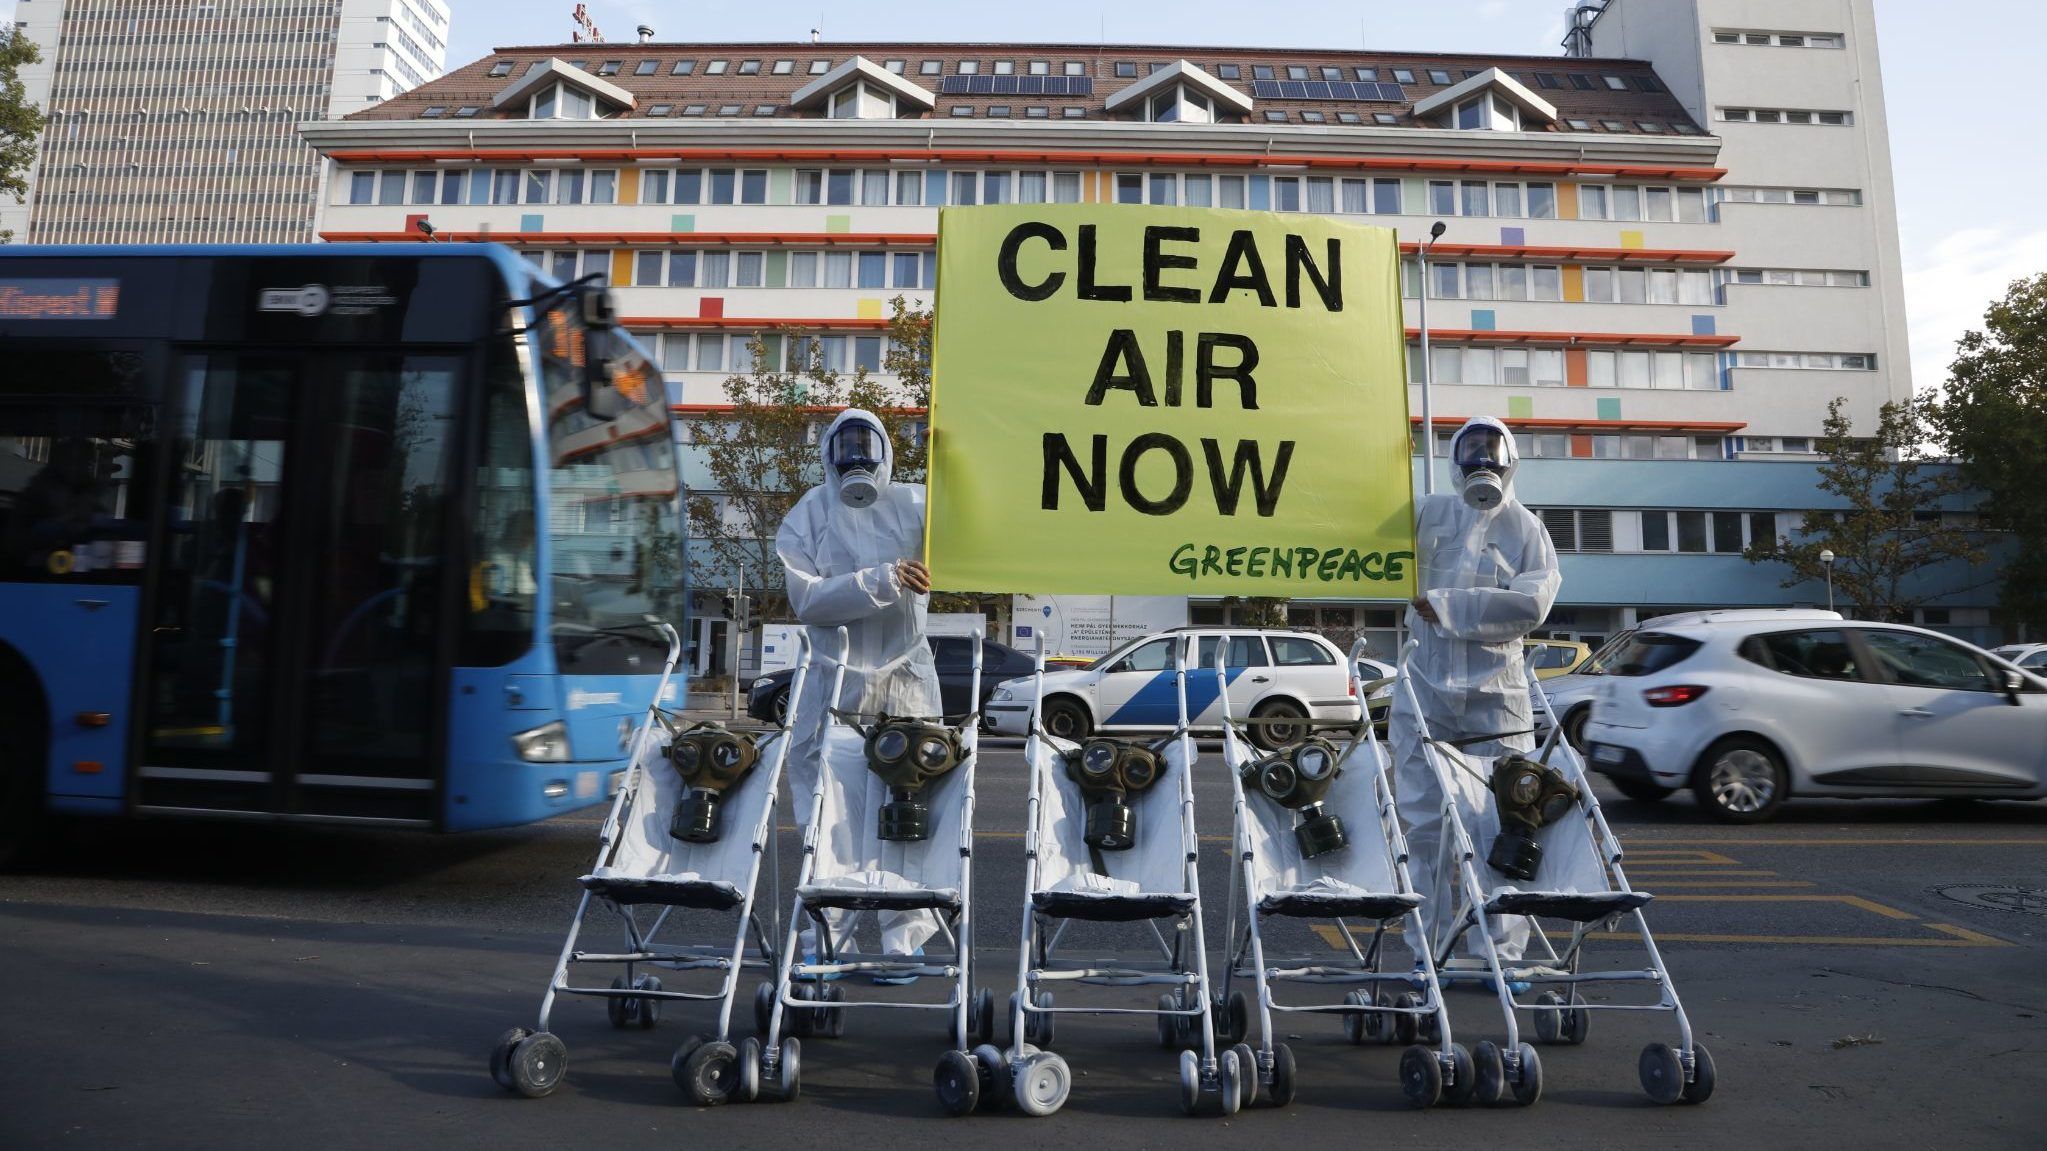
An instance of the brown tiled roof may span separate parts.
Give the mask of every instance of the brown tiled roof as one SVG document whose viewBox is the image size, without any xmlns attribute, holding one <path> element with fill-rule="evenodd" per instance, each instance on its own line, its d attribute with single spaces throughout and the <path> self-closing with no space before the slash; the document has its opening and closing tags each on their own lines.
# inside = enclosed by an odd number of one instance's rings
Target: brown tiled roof
<svg viewBox="0 0 2047 1151">
<path fill-rule="evenodd" d="M 815 78 L 814 61 L 832 68 L 859 54 L 878 66 L 902 60 L 904 78 L 937 95 L 930 119 L 953 119 L 955 106 L 971 106 L 975 118 L 1026 119 L 1030 107 L 1046 108 L 1050 120 L 1062 119 L 1065 107 L 1084 107 L 1088 119 L 1106 119 L 1105 100 L 1162 66 L 1184 59 L 1257 99 L 1253 122 L 1263 123 L 1267 111 L 1285 111 L 1290 123 L 1303 123 L 1302 112 L 1319 112 L 1329 127 L 1342 128 L 1341 115 L 1349 112 L 1371 127 L 1374 113 L 1393 113 L 1401 126 L 1427 127 L 1411 115 L 1412 105 L 1476 73 L 1496 66 L 1557 107 L 1560 122 L 1546 130 L 1567 131 L 1573 118 L 1594 131 L 1640 133 L 1643 121 L 1668 134 L 1697 133 L 1698 128 L 1645 61 L 1529 56 L 1194 47 L 1033 44 L 572 43 L 503 48 L 397 97 L 349 116 L 351 120 L 414 119 L 426 114 L 454 119 L 465 108 L 476 119 L 522 119 L 523 108 L 495 110 L 491 99 L 535 64 L 557 56 L 635 94 L 637 103 L 629 118 L 682 117 L 690 105 L 702 105 L 705 117 L 734 106 L 742 118 L 769 107 L 775 117 L 817 116 L 790 108 L 789 97 Z M 982 76 L 994 75 L 999 61 L 1026 77 L 1032 61 L 1046 62 L 1051 77 L 1064 77 L 1070 61 L 1093 81 L 1091 95 L 955 95 L 940 92 L 940 80 L 958 76 L 960 61 L 976 61 Z M 1359 68 L 1377 69 L 1377 82 L 1400 85 L 1402 101 L 1258 98 L 1253 93 L 1254 68 L 1270 67 L 1276 80 L 1288 80 L 1288 67 L 1306 68 L 1310 80 L 1321 80 L 1327 67 L 1352 82 Z M 675 75 L 676 64 L 686 60 L 695 62 L 689 75 Z M 1395 69 L 1411 71 L 1414 82 L 1397 82 Z M 723 75 L 708 74 L 713 60 L 727 64 Z M 643 61 L 654 61 L 651 74 L 638 74 Z M 493 77 L 492 69 L 506 62 L 510 72 Z M 1237 78 L 1223 77 L 1224 65 L 1237 68 Z M 739 71 L 750 61 L 759 68 L 753 75 Z M 926 62 L 936 62 L 939 74 L 925 74 Z M 790 62 L 787 74 L 773 73 L 782 61 Z M 1615 77 L 1624 87 L 1616 91 L 1606 78 Z"/>
</svg>

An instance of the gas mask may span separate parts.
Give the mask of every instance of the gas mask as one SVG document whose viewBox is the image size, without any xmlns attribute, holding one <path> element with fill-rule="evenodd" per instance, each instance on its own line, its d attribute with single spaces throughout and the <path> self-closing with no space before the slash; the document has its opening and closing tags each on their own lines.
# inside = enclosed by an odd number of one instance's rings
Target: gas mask
<svg viewBox="0 0 2047 1151">
<path fill-rule="evenodd" d="M 1295 839 L 1304 857 L 1311 858 L 1346 847 L 1348 840 L 1340 817 L 1327 813 L 1322 806 L 1329 788 L 1340 772 L 1336 748 L 1323 738 L 1311 737 L 1298 745 L 1243 767 L 1240 776 L 1247 789 L 1260 793 L 1282 807 L 1296 811 L 1301 818 L 1294 828 Z"/>
<path fill-rule="evenodd" d="M 720 808 L 725 794 L 739 785 L 752 770 L 760 755 L 753 734 L 732 732 L 717 722 L 704 722 L 675 735 L 667 755 L 688 790 L 671 820 L 670 833 L 675 839 L 690 843 L 708 843 L 718 841 Z"/>
<path fill-rule="evenodd" d="M 1496 759 L 1489 784 L 1501 819 L 1501 829 L 1487 856 L 1488 865 L 1500 873 L 1523 882 L 1534 880 L 1541 863 L 1542 851 L 1534 836 L 1541 828 L 1568 816 L 1579 800 L 1579 789 L 1552 766 L 1512 754 Z"/>
<path fill-rule="evenodd" d="M 887 841 L 920 841 L 930 838 L 930 810 L 922 795 L 929 783 L 953 770 L 964 758 L 957 730 L 914 719 L 891 719 L 884 716 L 866 733 L 865 752 L 869 769 L 888 786 L 891 799 L 880 808 L 878 837 Z"/>
<path fill-rule="evenodd" d="M 1494 426 L 1469 425 L 1457 435 L 1452 448 L 1453 464 L 1458 478 L 1460 493 L 1467 506 L 1480 511 L 1488 511 L 1499 506 L 1505 499 L 1505 476 L 1512 464 L 1506 434 Z"/>
<path fill-rule="evenodd" d="M 880 475 L 887 455 L 881 431 L 867 422 L 855 420 L 842 425 L 834 434 L 828 450 L 829 465 L 838 478 L 837 489 L 840 500 L 847 506 L 858 509 L 870 507 L 880 498 Z"/>
<path fill-rule="evenodd" d="M 1068 774 L 1080 787 L 1086 806 L 1083 840 L 1091 847 L 1103 851 L 1120 851 L 1130 849 L 1135 843 L 1135 816 L 1128 800 L 1153 786 L 1164 771 L 1164 759 L 1155 746 L 1096 737 L 1066 756 Z"/>
</svg>

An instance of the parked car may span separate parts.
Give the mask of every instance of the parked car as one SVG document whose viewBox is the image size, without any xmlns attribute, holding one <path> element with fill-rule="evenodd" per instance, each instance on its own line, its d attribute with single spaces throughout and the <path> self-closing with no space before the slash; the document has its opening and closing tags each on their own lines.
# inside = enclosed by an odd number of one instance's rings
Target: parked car
<svg viewBox="0 0 2047 1151">
<path fill-rule="evenodd" d="M 1534 656 L 1535 676 L 1546 681 L 1570 674 L 1588 660 L 1592 653 L 1591 646 L 1580 641 L 1544 638 L 1524 640 L 1526 651 Z"/>
<path fill-rule="evenodd" d="M 1608 662 L 1585 729 L 1590 769 L 1607 775 L 1629 797 L 1653 801 L 1689 785 L 1706 811 L 1724 821 L 1750 823 L 1768 819 L 1792 796 L 2034 799 L 2047 795 L 2047 681 L 1977 648 L 1936 632 L 1907 626 L 1832 619 L 1793 619 L 1790 613 L 1707 613 L 1644 624 Z"/>
<path fill-rule="evenodd" d="M 1390 712 L 1398 669 L 1395 665 L 1369 657 L 1359 656 L 1356 661 L 1358 679 L 1368 688 L 1366 703 L 1368 715 L 1374 724 L 1383 724 Z M 1374 683 L 1381 685 L 1373 688 Z"/>
<path fill-rule="evenodd" d="M 1195 639 L 1198 668 L 1214 669 L 1218 651 L 1223 652 L 1231 716 L 1302 722 L 1253 725 L 1252 739 L 1268 750 L 1300 741 L 1313 723 L 1358 723 L 1362 715 L 1341 651 L 1318 634 L 1280 629 L 1187 627 L 1149 636 L 1123 646 L 1085 669 L 1045 673 L 1045 728 L 1060 738 L 1081 740 L 1095 731 L 1124 732 L 1170 729 L 1178 722 L 1172 646 Z M 1026 735 L 1032 720 L 1034 683 L 1027 677 L 998 686 L 987 708 L 992 732 Z M 1220 730 L 1222 696 L 1212 676 L 1196 673 L 1188 681 L 1189 720 L 1197 730 Z"/>
<path fill-rule="evenodd" d="M 1050 655 L 1045 657 L 1045 666 L 1048 671 L 1055 670 L 1072 670 L 1083 669 L 1096 662 L 1096 657 L 1068 655 Z"/>
<path fill-rule="evenodd" d="M 972 678 L 972 643 L 969 637 L 951 635 L 927 636 L 932 649 L 940 686 L 942 705 L 946 716 L 962 716 L 975 709 L 970 698 Z M 981 704 L 985 704 L 999 683 L 1019 675 L 1029 675 L 1035 669 L 1034 657 L 994 641 L 983 641 Z M 787 713 L 790 687 L 794 669 L 774 672 L 754 680 L 749 690 L 747 713 L 755 719 L 780 725 Z M 805 690 L 827 690 L 829 684 L 809 684 Z"/>
<path fill-rule="evenodd" d="M 2015 665 L 2038 674 L 2047 673 L 2047 643 L 2029 643 L 2002 646 L 1991 650 L 1991 654 L 1998 656 Z"/>
</svg>

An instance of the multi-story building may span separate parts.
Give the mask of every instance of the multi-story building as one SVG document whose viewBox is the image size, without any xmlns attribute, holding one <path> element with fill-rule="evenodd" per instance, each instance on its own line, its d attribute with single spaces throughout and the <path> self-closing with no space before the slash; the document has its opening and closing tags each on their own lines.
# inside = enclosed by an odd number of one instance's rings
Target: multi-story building
<svg viewBox="0 0 2047 1151">
<path fill-rule="evenodd" d="M 1038 44 L 584 44 L 501 49 L 405 96 L 304 132 L 330 163 L 319 231 L 329 240 L 403 239 L 425 218 L 442 237 L 502 240 L 560 275 L 606 273 L 630 324 L 656 346 L 681 411 L 715 414 L 725 379 L 755 333 L 814 336 L 829 365 L 874 370 L 882 363 L 886 299 L 932 300 L 936 206 L 1020 201 L 1146 203 L 1329 213 L 1396 228 L 1410 253 L 1438 219 L 1447 231 L 1405 277 L 1416 412 L 1421 411 L 1420 292 L 1428 291 L 1437 435 L 1477 413 L 1499 415 L 1517 428 L 1525 454 L 1521 497 L 1542 512 L 1565 558 L 1554 632 L 1595 639 L 1663 610 L 1708 605 L 1824 602 L 1824 587 L 1779 588 L 1782 569 L 1742 560 L 1744 544 L 1796 530 L 1798 512 L 1826 503 L 1815 487 L 1814 440 L 1833 396 L 1865 427 L 1884 401 L 1909 394 L 1898 254 L 1870 0 L 1616 0 L 1581 16 L 1572 54 L 1545 56 Z M 1358 601 L 1294 605 L 1295 617 L 1337 632 L 1368 629 L 1392 641 L 1394 605 Z M 1984 622 L 1982 590 L 1938 600 L 1923 619 L 1956 627 Z M 1222 605 L 1193 601 L 1192 622 L 1221 622 Z"/>
<path fill-rule="evenodd" d="M 0 229 L 37 243 L 307 242 L 312 239 L 320 163 L 298 134 L 299 123 L 345 115 L 384 101 L 443 73 L 449 16 L 444 0 L 18 0 L 16 27 L 39 47 L 43 62 L 22 70 L 26 96 L 49 114 L 26 202 L 0 201 Z"/>
</svg>

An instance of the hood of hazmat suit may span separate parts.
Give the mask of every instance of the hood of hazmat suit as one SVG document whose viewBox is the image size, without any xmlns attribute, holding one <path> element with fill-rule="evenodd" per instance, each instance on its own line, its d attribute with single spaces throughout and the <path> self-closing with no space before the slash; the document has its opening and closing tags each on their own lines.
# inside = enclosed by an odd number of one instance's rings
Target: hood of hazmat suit
<svg viewBox="0 0 2047 1151">
<path fill-rule="evenodd" d="M 1406 622 L 1418 642 L 1408 664 L 1418 698 L 1438 739 L 1526 730 L 1532 725 L 1522 639 L 1545 621 L 1561 584 L 1554 546 L 1539 519 L 1515 498 L 1513 482 L 1519 459 L 1512 433 L 1499 420 L 1479 416 L 1466 423 L 1452 440 L 1450 458 L 1457 481 L 1457 493 L 1422 496 L 1417 511 L 1418 589 L 1437 614 L 1438 623 L 1426 623 L 1410 608 Z"/>
<path fill-rule="evenodd" d="M 809 629 L 811 652 L 806 688 L 792 723 L 792 761 L 812 762 L 831 706 L 871 714 L 934 717 L 942 710 L 935 667 L 924 633 L 928 598 L 904 588 L 896 570 L 897 560 L 921 558 L 925 518 L 925 487 L 892 480 L 894 450 L 877 416 L 852 408 L 839 415 L 819 442 L 826 481 L 804 494 L 782 523 L 775 539 L 792 611 Z M 834 464 L 834 444 L 858 440 L 879 449 L 878 466 L 841 472 Z M 847 628 L 849 648 L 843 696 L 829 701 L 840 626 Z M 854 507 L 840 489 L 850 477 L 855 482 Z M 840 436 L 851 425 L 864 425 L 870 435 Z"/>
</svg>

